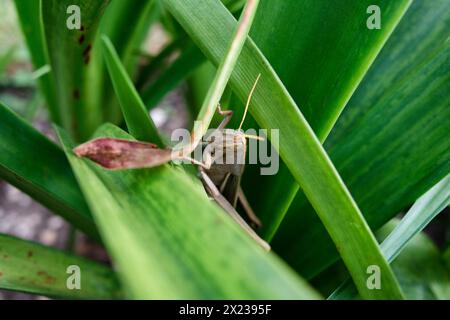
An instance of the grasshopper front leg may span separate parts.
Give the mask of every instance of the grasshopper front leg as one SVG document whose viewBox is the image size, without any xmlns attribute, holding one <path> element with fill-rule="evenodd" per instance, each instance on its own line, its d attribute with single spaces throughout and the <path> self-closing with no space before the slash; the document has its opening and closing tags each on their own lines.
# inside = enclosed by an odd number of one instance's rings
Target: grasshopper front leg
<svg viewBox="0 0 450 320">
<path fill-rule="evenodd" d="M 267 251 L 271 250 L 270 249 L 270 245 L 256 234 L 256 232 L 246 223 L 235 209 L 223 196 L 209 177 L 204 171 L 204 170 L 201 166 L 199 169 L 201 179 L 209 195 L 231 216 L 233 220 L 241 226 L 257 243 Z"/>
<path fill-rule="evenodd" d="M 226 126 L 230 121 L 233 114 L 233 111 L 231 110 L 222 110 L 220 105 L 219 103 L 217 107 L 217 111 L 221 116 L 225 117 L 224 118 L 220 124 L 217 129 L 220 130 L 225 128 Z"/>
</svg>

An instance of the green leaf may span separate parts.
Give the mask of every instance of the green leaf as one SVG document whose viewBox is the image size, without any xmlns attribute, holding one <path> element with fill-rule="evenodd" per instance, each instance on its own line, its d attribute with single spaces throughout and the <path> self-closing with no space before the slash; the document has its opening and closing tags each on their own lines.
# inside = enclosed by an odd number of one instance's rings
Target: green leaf
<svg viewBox="0 0 450 320">
<path fill-rule="evenodd" d="M 444 255 L 443 256 L 446 263 L 448 272 L 450 273 L 450 247 L 448 247 L 444 253 Z"/>
<path fill-rule="evenodd" d="M 192 135 L 194 142 L 188 149 L 192 152 L 205 134 L 215 114 L 221 98 L 229 81 L 248 36 L 254 18 L 259 4 L 259 0 L 248 0 L 236 26 L 233 31 L 231 39 L 227 45 L 225 55 L 220 60 L 216 74 L 203 102 L 197 117 L 197 121 L 201 121 L 201 125 L 194 129 Z M 261 75 L 257 75 L 255 85 Z"/>
<path fill-rule="evenodd" d="M 155 21 L 159 15 L 159 9 L 158 0 L 129 0 L 127 1 L 113 1 L 107 8 L 100 24 L 100 33 L 108 36 L 117 52 L 118 55 L 127 72 L 132 78 L 135 73 L 138 62 L 140 56 L 139 51 L 140 47 L 148 32 L 149 28 Z M 116 123 L 122 119 L 122 114 L 116 98 L 113 93 L 113 88 L 102 63 L 100 65 L 101 69 L 97 71 L 98 75 L 102 79 L 98 81 L 100 87 L 103 82 L 102 96 L 100 102 L 104 110 L 104 120 Z M 97 42 L 102 41 L 98 37 Z M 101 43 L 97 48 L 101 49 Z"/>
<path fill-rule="evenodd" d="M 153 108 L 164 96 L 178 85 L 206 60 L 200 50 L 192 44 L 189 44 L 181 53 L 179 57 L 159 75 L 157 79 L 149 86 L 142 91 L 141 96 L 148 110 Z"/>
<path fill-rule="evenodd" d="M 61 298 L 80 299 L 115 299 L 121 297 L 121 290 L 114 272 L 104 265 L 51 248 L 35 243 L 0 234 L 0 288 L 5 289 Z M 78 266 L 80 273 L 80 289 L 69 289 L 66 283 L 73 284 L 69 278 L 75 273 L 68 266 Z"/>
<path fill-rule="evenodd" d="M 256 20 L 251 36 L 278 75 L 319 139 L 323 143 L 353 93 L 409 5 L 410 1 L 370 0 L 342 0 L 338 1 L 294 0 L 263 1 Z M 268 240 L 272 239 L 288 208 L 299 188 L 284 164 L 280 164 L 281 168 L 275 176 L 260 176 L 259 166 L 250 167 L 243 179 L 244 187 L 250 202 L 264 224 L 260 234 Z M 367 29 L 366 22 L 370 15 L 366 13 L 369 5 L 379 5 L 382 15 L 382 27 L 379 31 Z M 253 186 L 266 185 L 263 191 Z"/>
<path fill-rule="evenodd" d="M 271 63 L 313 129 L 323 141 L 333 127 L 342 111 L 376 57 L 409 6 L 411 0 L 394 1 L 386 0 L 343 0 L 335 2 L 309 0 L 301 1 L 290 0 L 282 2 L 263 1 L 257 22 L 251 34 L 253 39 Z M 366 9 L 371 5 L 378 5 L 382 14 L 382 27 L 379 31 L 367 29 L 366 23 L 369 16 Z M 267 25 L 267 20 L 274 21 Z"/>
<path fill-rule="evenodd" d="M 16 52 L 16 48 L 17 47 L 13 46 L 9 48 L 6 51 L 0 55 L 0 77 L 1 77 L 12 60 L 13 59 Z"/>
<path fill-rule="evenodd" d="M 70 222 L 75 226 L 89 235 L 99 239 L 88 208 L 65 156 L 61 149 L 2 104 L 0 102 L 0 177 L 15 186 Z"/>
<path fill-rule="evenodd" d="M 141 90 L 141 95 L 148 109 L 153 108 L 166 94 L 172 90 L 184 80 L 188 77 L 207 60 L 200 50 L 183 34 L 169 45 L 148 65 L 143 69 L 136 86 L 141 89 L 145 79 L 151 76 L 155 67 L 160 65 L 168 56 L 174 52 L 176 48 L 183 49 L 179 56 L 170 65 L 166 67 L 153 83 Z M 242 9 L 245 4 L 246 0 L 238 1 L 222 1 L 233 14 Z M 203 101 L 203 95 L 199 101 Z M 207 84 L 209 89 L 210 83 Z M 201 102 L 198 103 L 200 107 Z"/>
<path fill-rule="evenodd" d="M 375 230 L 380 227 L 400 211 L 408 206 L 450 172 L 450 142 L 448 135 L 450 125 L 449 90 L 450 64 L 448 58 L 450 46 L 448 29 L 441 22 L 449 22 L 450 2 L 443 0 L 433 2 L 415 1 L 405 15 L 353 96 L 340 119 L 325 144 L 330 157 L 355 198 L 370 226 Z M 272 243 L 274 248 L 301 274 L 308 278 L 315 276 L 338 259 L 338 254 L 326 231 L 303 195 L 298 194 Z"/>
<path fill-rule="evenodd" d="M 177 52 L 182 51 L 186 47 L 188 43 L 188 39 L 186 35 L 182 35 L 173 40 L 164 47 L 156 56 L 148 55 L 146 57 L 146 63 L 141 67 L 139 71 L 138 76 L 135 82 L 136 86 L 139 91 L 143 91 L 148 83 L 149 79 L 153 76 L 156 71 L 166 66 L 170 62 L 170 58 L 174 56 Z"/>
<path fill-rule="evenodd" d="M 100 29 L 101 33 L 107 35 L 113 44 L 127 72 L 134 73 L 137 62 L 140 53 L 139 51 L 141 44 L 148 32 L 148 29 L 158 16 L 159 11 L 158 0 L 129 0 L 127 1 L 114 1 L 109 5 L 101 22 Z"/>
<path fill-rule="evenodd" d="M 288 267 L 272 254 L 265 252 L 227 215 L 213 202 L 208 199 L 200 183 L 195 181 L 182 170 L 165 165 L 153 169 L 106 172 L 85 159 L 77 158 L 72 152 L 66 134 L 60 131 L 59 135 L 66 149 L 66 153 L 89 204 L 109 252 L 118 266 L 123 283 L 132 298 L 173 299 L 256 299 L 260 298 L 311 299 L 319 297 L 309 286 L 290 271 Z M 96 136 L 111 136 L 117 138 L 131 138 L 126 133 L 112 126 L 104 126 Z"/>
<path fill-rule="evenodd" d="M 207 92 L 212 81 L 216 73 L 217 69 L 210 61 L 206 60 L 206 62 L 201 65 L 193 72 L 191 76 L 187 79 L 189 88 L 189 93 L 187 96 L 187 100 L 189 112 L 192 119 L 195 119 L 199 112 L 203 101 L 206 96 Z M 218 125 L 213 117 L 213 121 L 211 125 Z M 231 119 L 232 122 L 235 117 L 234 115 Z M 242 103 L 242 109 L 244 109 L 244 105 Z"/>
<path fill-rule="evenodd" d="M 382 255 L 375 239 L 320 143 L 288 93 L 264 57 L 252 41 L 248 40 L 245 45 L 231 77 L 231 87 L 241 100 L 245 101 L 257 75 L 261 73 L 261 78 L 252 100 L 250 111 L 262 128 L 279 129 L 280 141 L 279 152 L 291 172 L 308 196 L 333 239 L 340 248 L 340 252 L 356 283 L 363 297 L 368 298 L 402 298 L 401 293 L 389 266 Z M 192 0 L 163 0 L 164 4 L 206 56 L 217 65 L 226 52 L 227 42 L 236 24 L 235 19 L 219 1 L 204 2 L 200 4 Z M 369 290 L 366 286 L 366 267 L 375 263 L 381 267 L 384 286 L 383 290 Z"/>
<path fill-rule="evenodd" d="M 402 220 L 402 221 L 394 230 L 383 242 L 381 246 L 383 252 L 387 257 L 388 261 L 395 259 L 408 241 L 413 238 L 414 235 L 422 230 L 441 212 L 448 206 L 450 205 L 450 173 L 424 195 L 418 199 Z"/>
<path fill-rule="evenodd" d="M 406 295 L 407 299 L 424 300 L 435 299 L 450 300 L 450 274 L 446 268 L 445 264 L 442 260 L 441 254 L 433 242 L 424 233 L 418 233 L 410 242 L 400 254 L 396 260 L 392 263 L 392 267 Z M 396 226 L 395 221 L 380 229 L 380 234 L 388 234 Z"/>
<path fill-rule="evenodd" d="M 404 248 L 408 245 L 410 241 L 415 235 L 420 233 L 428 224 L 433 219 L 450 204 L 450 175 L 448 175 L 415 202 L 415 203 L 394 229 L 385 239 L 381 244 L 381 248 L 387 260 L 390 262 L 394 261 Z M 344 284 L 339 287 L 328 299 L 351 299 L 355 297 L 357 293 L 351 281 L 347 280 Z"/>
<path fill-rule="evenodd" d="M 34 1 L 14 0 L 22 31 L 35 69 L 37 70 L 49 64 L 49 61 L 43 28 L 41 10 L 41 1 Z M 39 78 L 38 83 L 41 90 L 46 99 L 50 114 L 54 123 L 61 124 L 61 116 L 57 101 L 53 75 L 52 73 L 48 73 Z"/>
<path fill-rule="evenodd" d="M 42 13 L 45 35 L 54 79 L 58 105 L 62 119 L 61 124 L 78 140 L 83 141 L 89 137 L 102 121 L 102 107 L 89 97 L 93 90 L 97 90 L 94 78 L 88 73 L 92 67 L 92 49 L 100 19 L 109 0 L 42 0 Z M 79 6 L 81 15 L 81 28 L 72 30 L 67 27 L 67 20 L 71 21 L 74 12 L 67 13 L 67 9 L 73 5 Z"/>
<path fill-rule="evenodd" d="M 103 50 L 105 59 L 112 82 L 117 96 L 119 100 L 126 123 L 130 134 L 139 140 L 151 142 L 163 147 L 163 143 L 159 136 L 157 129 L 147 111 L 124 67 L 121 63 L 116 51 L 110 40 L 106 36 L 102 36 Z"/>
</svg>

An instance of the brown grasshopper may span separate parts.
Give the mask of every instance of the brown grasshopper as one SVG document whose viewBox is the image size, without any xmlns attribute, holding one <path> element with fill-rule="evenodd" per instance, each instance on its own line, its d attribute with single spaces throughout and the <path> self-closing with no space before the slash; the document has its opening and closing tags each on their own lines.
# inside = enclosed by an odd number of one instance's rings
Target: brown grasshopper
<svg viewBox="0 0 450 320">
<path fill-rule="evenodd" d="M 261 226 L 261 222 L 254 213 L 247 200 L 240 185 L 240 181 L 244 170 L 247 146 L 246 139 L 261 139 L 260 137 L 244 134 L 241 129 L 247 113 L 251 98 L 260 76 L 258 76 L 250 92 L 245 108 L 244 114 L 239 127 L 237 130 L 225 128 L 231 119 L 233 112 L 229 110 L 224 111 L 218 105 L 218 113 L 225 117 L 218 128 L 214 130 L 212 134 L 202 140 L 205 147 L 203 154 L 205 162 L 200 162 L 179 153 L 179 158 L 188 160 L 198 165 L 200 178 L 207 193 L 254 239 L 266 250 L 270 250 L 270 246 L 256 234 L 256 233 L 237 212 L 235 208 L 239 199 L 250 221 L 257 227 Z M 79 156 L 88 158 L 108 169 L 125 169 L 154 167 L 173 160 L 173 153 L 171 149 L 158 149 L 156 145 L 149 143 L 121 139 L 105 138 L 99 138 L 81 145 L 73 150 Z M 229 158 L 233 160 L 230 164 Z"/>
</svg>

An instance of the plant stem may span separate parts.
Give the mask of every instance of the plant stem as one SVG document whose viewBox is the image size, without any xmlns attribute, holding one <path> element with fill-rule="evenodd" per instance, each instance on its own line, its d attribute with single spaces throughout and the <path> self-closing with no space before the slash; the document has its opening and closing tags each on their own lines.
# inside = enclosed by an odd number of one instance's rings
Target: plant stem
<svg viewBox="0 0 450 320">
<path fill-rule="evenodd" d="M 201 108 L 197 119 L 198 123 L 194 128 L 191 136 L 191 140 L 190 144 L 184 147 L 181 151 L 183 155 L 189 155 L 196 147 L 205 133 L 209 126 L 221 97 L 229 80 L 246 40 L 256 13 L 259 2 L 259 0 L 248 0 L 239 21 L 226 55 L 220 64 L 215 77 Z"/>
</svg>

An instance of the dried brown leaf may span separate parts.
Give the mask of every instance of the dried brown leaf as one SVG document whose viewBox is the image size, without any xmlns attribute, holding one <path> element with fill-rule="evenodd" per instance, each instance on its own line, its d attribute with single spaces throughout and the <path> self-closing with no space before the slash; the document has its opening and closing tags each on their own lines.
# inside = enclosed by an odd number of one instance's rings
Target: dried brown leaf
<svg viewBox="0 0 450 320">
<path fill-rule="evenodd" d="M 86 157 L 105 168 L 112 170 L 124 169 L 147 168 L 155 167 L 166 163 L 171 160 L 172 149 L 159 149 L 155 144 L 123 139 L 105 138 L 98 138 L 80 145 L 74 149 L 75 154 L 80 157 Z"/>
</svg>

